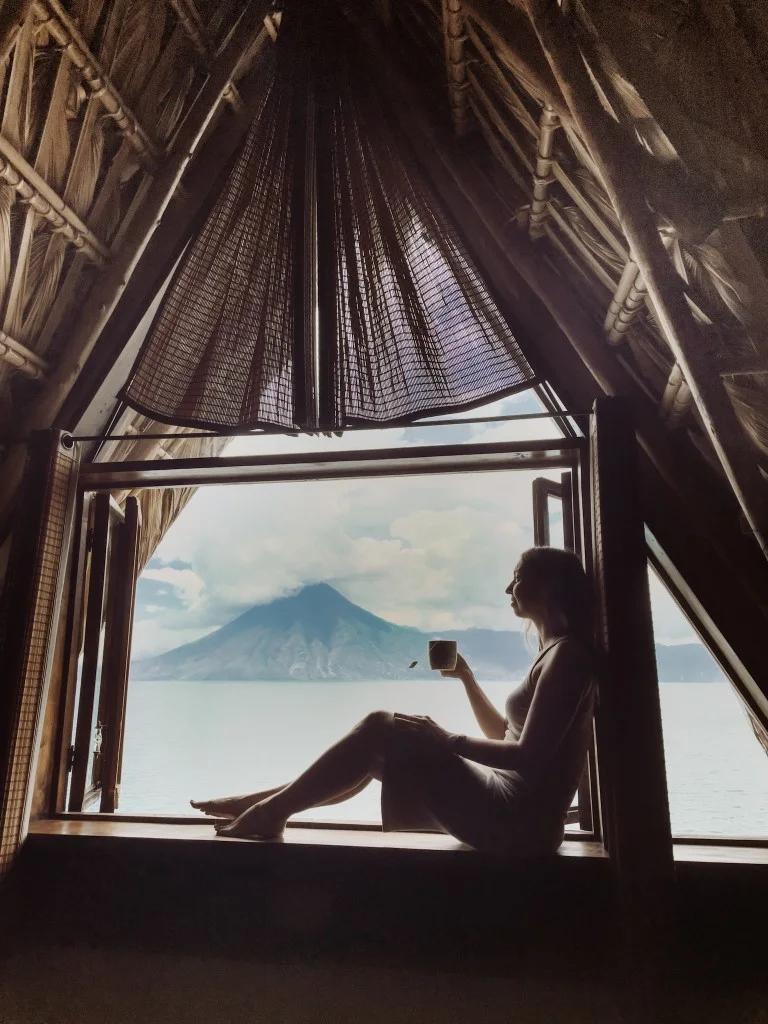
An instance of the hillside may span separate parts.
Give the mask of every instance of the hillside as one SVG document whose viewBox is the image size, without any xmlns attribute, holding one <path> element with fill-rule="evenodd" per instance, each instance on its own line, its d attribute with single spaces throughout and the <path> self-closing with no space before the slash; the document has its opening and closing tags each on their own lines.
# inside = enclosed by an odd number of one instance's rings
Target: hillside
<svg viewBox="0 0 768 1024">
<path fill-rule="evenodd" d="M 321 681 L 325 680 L 354 681 L 432 677 L 427 660 L 427 641 L 432 637 L 446 636 L 455 639 L 480 680 L 521 679 L 533 658 L 520 632 L 476 629 L 427 634 L 412 628 L 399 626 L 374 615 L 348 600 L 332 587 L 323 583 L 307 586 L 295 595 L 254 607 L 207 636 L 154 657 L 132 662 L 131 678 L 159 680 L 228 680 L 267 681 L 290 680 Z M 657 646 L 660 678 L 666 681 L 708 681 L 718 676 L 708 653 L 698 645 Z M 407 668 L 414 660 L 419 664 L 413 669 Z"/>
</svg>

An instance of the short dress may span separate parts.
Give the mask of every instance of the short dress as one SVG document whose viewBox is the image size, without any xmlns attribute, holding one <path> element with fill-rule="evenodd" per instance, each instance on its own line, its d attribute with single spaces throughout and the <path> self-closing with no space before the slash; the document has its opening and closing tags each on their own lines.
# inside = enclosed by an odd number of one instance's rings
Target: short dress
<svg viewBox="0 0 768 1024">
<path fill-rule="evenodd" d="M 563 839 L 565 819 L 584 769 L 591 734 L 595 689 L 592 671 L 577 673 L 573 680 L 555 680 L 555 685 L 537 685 L 542 673 L 534 671 L 560 643 L 580 643 L 572 637 L 559 637 L 542 650 L 520 686 L 506 699 L 507 740 L 520 741 L 527 727 L 526 744 L 537 744 L 536 765 L 521 771 L 485 767 L 444 749 L 408 740 L 398 744 L 386 755 L 382 769 L 381 810 L 384 831 L 443 831 L 473 848 L 522 856 L 536 856 L 556 851 Z"/>
</svg>

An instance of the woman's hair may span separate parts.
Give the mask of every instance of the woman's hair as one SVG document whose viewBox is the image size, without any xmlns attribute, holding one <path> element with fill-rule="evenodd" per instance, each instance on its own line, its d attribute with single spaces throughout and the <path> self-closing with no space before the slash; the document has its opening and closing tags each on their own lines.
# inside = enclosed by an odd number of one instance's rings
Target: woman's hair
<svg viewBox="0 0 768 1024">
<path fill-rule="evenodd" d="M 589 581 L 579 558 L 572 552 L 558 548 L 542 546 L 528 549 L 522 553 L 518 564 L 537 580 L 549 586 L 552 601 L 560 612 L 570 633 L 593 649 L 594 643 L 594 625 L 592 592 Z"/>
</svg>

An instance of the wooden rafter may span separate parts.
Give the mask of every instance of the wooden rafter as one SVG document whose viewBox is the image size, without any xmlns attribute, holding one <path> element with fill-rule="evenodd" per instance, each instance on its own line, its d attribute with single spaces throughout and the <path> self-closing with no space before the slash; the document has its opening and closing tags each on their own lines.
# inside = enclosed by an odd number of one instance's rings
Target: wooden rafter
<svg viewBox="0 0 768 1024">
<path fill-rule="evenodd" d="M 462 0 L 442 0 L 442 17 L 449 100 L 454 127 L 458 136 L 465 136 L 471 129 L 471 111 L 468 101 L 467 92 L 469 88 L 467 77 L 467 63 L 464 46 L 466 38 L 464 23 L 465 17 Z"/>
<path fill-rule="evenodd" d="M 159 149 L 143 127 L 125 99 L 91 50 L 76 25 L 58 0 L 38 0 L 35 5 L 45 22 L 45 26 L 70 59 L 90 91 L 98 97 L 107 115 L 113 120 L 144 165 L 151 171 L 156 171 L 161 154 Z"/>
<path fill-rule="evenodd" d="M 13 187 L 23 202 L 29 203 L 34 210 L 52 224 L 54 230 L 61 233 L 72 245 L 97 264 L 102 264 L 110 260 L 110 251 L 93 233 L 79 217 L 4 137 L 0 134 L 0 178 Z"/>
</svg>

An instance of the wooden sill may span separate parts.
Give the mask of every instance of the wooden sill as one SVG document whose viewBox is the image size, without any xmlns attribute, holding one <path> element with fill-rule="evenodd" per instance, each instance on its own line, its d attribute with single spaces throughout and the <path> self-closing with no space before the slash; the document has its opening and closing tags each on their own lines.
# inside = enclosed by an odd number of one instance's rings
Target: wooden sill
<svg viewBox="0 0 768 1024">
<path fill-rule="evenodd" d="M 104 839 L 143 839 L 155 841 L 180 841 L 200 843 L 231 843 L 255 845 L 252 840 L 222 839 L 217 836 L 211 823 L 195 821 L 113 820 L 69 817 L 38 820 L 30 825 L 29 834 L 33 836 L 89 837 Z M 449 836 L 441 833 L 409 832 L 384 832 L 368 828 L 323 827 L 297 824 L 287 828 L 283 839 L 258 844 L 273 846 L 277 845 L 370 848 L 409 851 L 443 852 L 478 857 L 478 853 Z M 607 859 L 607 854 L 601 843 L 586 841 L 565 841 L 557 852 L 557 857 L 599 859 Z"/>
<path fill-rule="evenodd" d="M 41 819 L 31 824 L 29 831 L 30 836 L 113 839 L 143 839 L 153 841 L 179 841 L 219 845 L 230 843 L 255 845 L 252 840 L 219 839 L 210 823 L 197 820 L 157 820 L 76 816 L 63 818 Z M 407 832 L 384 832 L 367 827 L 324 826 L 313 823 L 297 823 L 287 829 L 283 839 L 259 844 L 271 846 L 338 847 L 435 853 L 440 852 L 476 858 L 484 856 L 443 833 Z M 768 865 L 768 846 L 707 843 L 679 842 L 674 844 L 674 858 L 677 863 L 708 863 Z M 601 843 L 579 838 L 565 840 L 557 852 L 557 858 L 600 860 L 608 860 L 608 855 Z"/>
</svg>

